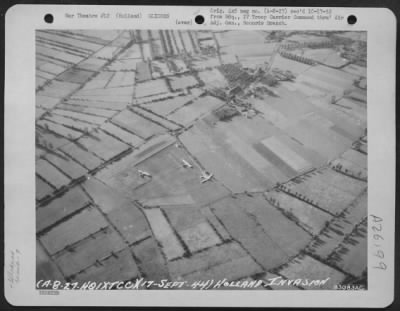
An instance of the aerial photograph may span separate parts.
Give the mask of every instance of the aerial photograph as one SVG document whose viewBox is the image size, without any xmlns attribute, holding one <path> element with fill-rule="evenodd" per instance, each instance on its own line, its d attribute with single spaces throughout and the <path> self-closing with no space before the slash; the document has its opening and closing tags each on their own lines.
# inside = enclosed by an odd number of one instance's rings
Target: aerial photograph
<svg viewBox="0 0 400 311">
<path fill-rule="evenodd" d="M 35 140 L 36 189 L 36 289 L 43 289 L 56 281 L 78 290 L 84 284 L 103 284 L 113 282 L 143 290 L 233 290 L 338 290 L 350 286 L 367 290 L 367 178 L 367 31 L 175 30 L 94 30 L 36 30 Z"/>
</svg>

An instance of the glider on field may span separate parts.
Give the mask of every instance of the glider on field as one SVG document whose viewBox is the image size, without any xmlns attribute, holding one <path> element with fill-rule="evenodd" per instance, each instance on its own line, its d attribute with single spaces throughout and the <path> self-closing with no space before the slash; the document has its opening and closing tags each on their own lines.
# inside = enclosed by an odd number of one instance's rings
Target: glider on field
<svg viewBox="0 0 400 311">
<path fill-rule="evenodd" d="M 211 179 L 213 176 L 214 175 L 207 172 L 203 172 L 201 176 L 200 175 L 201 183 L 204 183 L 210 180 L 211 180 Z"/>
<path fill-rule="evenodd" d="M 138 171 L 140 175 L 140 177 L 144 178 L 145 177 L 151 177 L 153 176 L 149 173 L 145 171 L 139 170 Z"/>
<path fill-rule="evenodd" d="M 182 159 L 183 167 L 186 168 L 193 168 L 193 165 L 192 165 L 188 162 L 186 160 Z"/>
</svg>

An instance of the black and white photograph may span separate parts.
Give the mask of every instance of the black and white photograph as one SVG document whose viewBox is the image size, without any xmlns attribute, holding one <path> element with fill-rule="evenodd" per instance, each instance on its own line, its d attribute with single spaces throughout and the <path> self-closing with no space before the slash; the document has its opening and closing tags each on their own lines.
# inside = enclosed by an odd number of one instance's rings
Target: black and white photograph
<svg viewBox="0 0 400 311">
<path fill-rule="evenodd" d="M 368 178 L 367 73 L 367 31 L 286 30 L 172 30 L 168 29 L 36 29 L 35 34 L 35 69 L 36 289 L 79 289 L 86 286 L 92 289 L 193 290 L 314 290 L 367 289 Z"/>
<path fill-rule="evenodd" d="M 396 15 L 389 8 L 345 7 L 315 7 L 100 5 L 22 5 L 13 6 L 5 13 L 4 151 L 4 296 L 9 306 L 156 307 L 273 307 L 383 308 L 392 304 L 395 296 L 396 90 Z"/>
</svg>

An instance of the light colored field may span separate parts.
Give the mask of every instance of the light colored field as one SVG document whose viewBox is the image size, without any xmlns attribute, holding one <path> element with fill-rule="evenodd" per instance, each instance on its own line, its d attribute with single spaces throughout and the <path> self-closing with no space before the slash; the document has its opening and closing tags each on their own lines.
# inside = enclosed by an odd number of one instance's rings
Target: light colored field
<svg viewBox="0 0 400 311">
<path fill-rule="evenodd" d="M 171 86 L 174 91 L 187 88 L 196 86 L 198 83 L 198 82 L 193 76 L 189 75 L 185 75 L 181 76 L 171 77 L 169 78 L 171 85 Z"/>
<path fill-rule="evenodd" d="M 150 112 L 145 110 L 140 107 L 132 107 L 130 110 L 143 117 L 162 126 L 167 129 L 172 130 L 176 130 L 180 128 L 182 128 L 181 127 L 169 121 Z"/>
<path fill-rule="evenodd" d="M 60 74 L 60 73 L 65 71 L 66 69 L 65 67 L 51 63 L 47 63 L 45 64 L 40 66 L 38 69 L 46 73 L 49 73 L 53 75 L 54 76 Z"/>
<path fill-rule="evenodd" d="M 82 187 L 99 208 L 106 214 L 110 213 L 112 210 L 127 207 L 133 205 L 128 199 L 124 197 L 118 192 L 112 188 L 103 183 L 96 178 L 92 177 L 82 183 Z"/>
<path fill-rule="evenodd" d="M 261 194 L 251 196 L 243 195 L 239 195 L 234 201 L 238 205 L 245 210 L 248 215 L 252 216 L 263 229 L 270 239 L 274 242 L 276 246 L 283 250 L 285 254 L 292 255 L 296 255 L 311 239 L 311 235 L 301 228 L 294 222 L 288 219 L 282 212 L 278 210 L 269 203 L 265 199 Z"/>
<path fill-rule="evenodd" d="M 55 109 L 51 111 L 53 112 L 52 113 L 66 117 L 86 122 L 93 124 L 103 124 L 107 118 L 77 112 L 59 109 Z"/>
<path fill-rule="evenodd" d="M 367 75 L 367 69 L 366 67 L 362 67 L 355 64 L 351 64 L 341 69 L 344 71 L 351 74 L 358 76 L 366 77 Z"/>
<path fill-rule="evenodd" d="M 349 149 L 342 154 L 341 157 L 347 160 L 352 162 L 357 165 L 364 168 L 367 168 L 367 155 L 364 154 L 353 149 Z"/>
<path fill-rule="evenodd" d="M 77 242 L 100 230 L 101 229 L 107 227 L 108 225 L 104 217 L 94 208 L 86 209 L 85 210 L 55 227 L 43 236 L 40 239 L 47 250 L 51 255 L 63 249 L 67 246 Z"/>
<path fill-rule="evenodd" d="M 152 122 L 128 110 L 124 110 L 113 118 L 111 122 L 141 137 L 142 138 L 146 139 L 156 134 L 162 133 L 166 131 L 165 129 L 155 123 Z"/>
<path fill-rule="evenodd" d="M 164 93 L 169 92 L 167 85 L 164 79 L 156 79 L 158 80 L 153 80 L 137 84 L 135 90 L 135 95 L 137 98 L 149 96 L 151 95 Z"/>
<path fill-rule="evenodd" d="M 38 92 L 36 96 L 36 106 L 38 107 L 42 107 L 48 109 L 52 109 L 60 100 L 59 98 L 44 96 L 40 95 L 42 94 L 42 92 Z"/>
<path fill-rule="evenodd" d="M 319 126 L 311 121 L 303 120 L 292 126 L 287 129 L 287 133 L 294 138 L 299 141 L 308 148 L 313 150 L 316 154 L 317 153 L 327 161 L 336 157 L 351 146 L 351 141 L 329 129 L 325 129 Z"/>
<path fill-rule="evenodd" d="M 341 272 L 326 265 L 316 260 L 309 256 L 305 255 L 300 255 L 294 259 L 289 262 L 289 264 L 279 270 L 279 274 L 289 279 L 308 279 L 309 281 L 314 280 L 329 280 L 322 286 L 318 288 L 322 289 L 334 289 L 334 286 L 343 282 L 346 276 Z M 318 289 L 314 287 L 310 288 L 305 286 L 305 289 Z"/>
<path fill-rule="evenodd" d="M 184 61 L 181 59 L 173 59 L 172 61 L 176 66 L 178 71 L 180 72 L 184 72 L 188 71 L 188 68 Z"/>
<path fill-rule="evenodd" d="M 92 57 L 96 57 L 97 58 L 110 60 L 111 59 L 121 50 L 121 48 L 114 46 L 106 46 L 104 47 L 92 55 Z"/>
<path fill-rule="evenodd" d="M 315 112 L 334 123 L 335 125 L 331 127 L 331 131 L 332 130 L 345 137 L 353 141 L 357 139 L 362 136 L 364 131 L 364 127 L 358 122 L 354 119 L 348 114 L 343 113 L 343 111 L 338 109 L 334 107 L 330 104 L 328 99 L 323 100 L 319 99 L 312 99 L 310 100 L 315 106 Z"/>
<path fill-rule="evenodd" d="M 192 64 L 194 68 L 195 69 L 199 71 L 200 71 L 213 68 L 217 66 L 220 66 L 221 64 L 218 58 L 216 57 L 212 57 L 204 58 L 196 57 L 198 58 L 193 58 L 193 62 Z"/>
<path fill-rule="evenodd" d="M 129 132 L 122 129 L 122 128 L 115 125 L 109 122 L 105 122 L 101 127 L 102 130 L 114 137 L 119 139 L 126 143 L 131 145 L 132 146 L 136 146 L 140 145 L 143 141 L 141 138 Z"/>
<path fill-rule="evenodd" d="M 85 96 L 88 100 L 96 98 L 101 97 L 105 98 L 102 100 L 107 100 L 107 97 L 110 97 L 115 98 L 121 96 L 128 96 L 132 97 L 134 93 L 134 91 L 133 86 L 124 86 L 120 87 L 117 87 L 101 89 L 87 90 L 79 90 L 76 94 L 75 92 L 74 96 L 85 98 Z"/>
<path fill-rule="evenodd" d="M 342 158 L 339 158 L 331 162 L 331 167 L 336 167 L 334 166 L 340 165 L 340 171 L 345 173 L 346 174 L 347 173 L 358 178 L 362 178 L 362 179 L 366 180 L 368 176 L 368 171 L 355 163 Z"/>
<path fill-rule="evenodd" d="M 276 56 L 273 63 L 272 68 L 277 68 L 284 71 L 288 70 L 295 74 L 296 76 L 310 69 L 311 66 L 303 63 L 288 59 L 283 57 L 279 55 L 276 55 Z"/>
<path fill-rule="evenodd" d="M 109 118 L 116 114 L 116 112 L 112 110 L 107 109 L 91 108 L 81 106 L 66 104 L 60 104 L 56 107 L 59 109 L 71 111 L 78 112 L 86 114 Z"/>
<path fill-rule="evenodd" d="M 100 89 L 105 87 L 110 79 L 113 77 L 114 73 L 114 72 L 101 71 L 101 72 L 86 83 L 85 84 L 82 88 L 81 90 L 83 91 L 95 89 Z"/>
<path fill-rule="evenodd" d="M 241 44 L 237 42 L 233 45 L 226 46 L 221 49 L 221 52 L 230 55 L 237 55 L 240 59 L 250 57 L 268 57 L 272 55 L 274 51 L 276 43 L 264 43 L 260 41 L 262 43 L 255 43 L 254 42 L 247 44 Z"/>
<path fill-rule="evenodd" d="M 323 170 L 313 172 L 311 177 L 307 177 L 307 179 L 298 184 L 292 183 L 288 185 L 293 193 L 297 192 L 305 196 L 310 199 L 316 204 L 322 208 L 334 214 L 338 214 L 352 202 L 356 196 L 362 192 L 366 188 L 366 183 L 346 176 L 342 174 L 337 173 L 330 169 L 325 169 Z"/>
<path fill-rule="evenodd" d="M 148 60 L 148 59 L 152 59 L 152 57 L 151 48 L 149 43 L 144 43 L 142 44 L 143 50 L 143 59 Z"/>
<path fill-rule="evenodd" d="M 152 236 L 152 234 L 143 212 L 139 210 L 136 206 L 132 204 L 128 204 L 112 210 L 108 212 L 107 216 L 109 220 L 118 230 L 122 235 L 127 242 L 131 245 L 131 244 Z"/>
<path fill-rule="evenodd" d="M 191 228 L 178 232 L 182 239 L 188 247 L 191 252 L 195 252 L 215 245 L 221 242 L 221 241 L 210 225 L 206 221 Z"/>
<path fill-rule="evenodd" d="M 116 72 L 123 71 L 134 71 L 137 69 L 137 65 L 142 61 L 141 59 L 133 58 L 129 59 L 118 59 L 116 60 L 106 67 L 106 70 L 109 71 L 118 71 Z"/>
<path fill-rule="evenodd" d="M 317 178 L 313 179 L 316 183 L 325 183 L 338 188 L 348 193 L 353 195 L 355 197 L 361 193 L 365 189 L 367 185 L 364 181 L 359 181 L 336 172 L 328 168 L 318 170 L 322 173 L 314 175 Z"/>
<path fill-rule="evenodd" d="M 61 148 L 62 151 L 67 154 L 76 161 L 86 167 L 87 169 L 92 170 L 100 165 L 102 162 L 99 158 L 93 155 L 93 154 L 86 151 L 77 145 L 73 143 L 71 143 Z"/>
<path fill-rule="evenodd" d="M 350 88 L 353 88 L 353 84 L 354 78 L 352 75 L 342 71 L 330 68 L 324 66 L 318 65 L 319 66 L 314 66 L 297 77 L 296 83 L 305 83 L 312 88 L 321 90 L 321 94 L 325 93 L 330 94 L 335 94 L 339 96 L 343 95 L 344 91 Z"/>
<path fill-rule="evenodd" d="M 152 198 L 147 200 L 142 200 L 142 204 L 146 206 L 158 206 L 162 207 L 164 206 L 185 205 L 190 205 L 195 204 L 195 202 L 190 194 L 186 194 L 182 195 L 169 195 L 156 198 Z"/>
<path fill-rule="evenodd" d="M 180 37 L 181 40 L 185 50 L 186 51 L 189 53 L 193 53 L 194 52 L 194 48 L 191 41 L 190 36 L 188 31 L 180 31 L 181 36 Z"/>
<path fill-rule="evenodd" d="M 231 240 L 231 237 L 222 224 L 217 218 L 210 208 L 209 206 L 204 206 L 206 207 L 201 208 L 201 213 L 206 217 L 209 222 L 218 233 L 224 242 L 225 241 Z"/>
<path fill-rule="evenodd" d="M 138 200 L 143 203 L 155 198 L 168 197 L 173 197 L 181 195 L 190 195 L 194 203 L 202 205 L 222 197 L 228 193 L 226 189 L 219 183 L 212 181 L 201 183 L 200 179 L 201 171 L 193 160 L 188 155 L 183 148 L 177 148 L 174 144 L 167 147 L 158 147 L 153 151 L 144 153 L 140 158 L 144 160 L 137 164 L 137 169 L 143 170 L 150 173 L 153 177 L 140 187 L 131 186 L 129 192 Z M 183 168 L 182 158 L 193 164 L 193 168 Z M 133 176 L 138 176 L 138 172 Z M 141 180 L 145 180 L 139 177 Z"/>
<path fill-rule="evenodd" d="M 45 86 L 43 90 L 40 94 L 41 95 L 47 96 L 51 97 L 62 98 L 68 95 L 78 88 L 79 88 L 80 85 L 75 83 L 63 82 L 62 82 L 54 80 L 49 83 L 49 84 Z"/>
<path fill-rule="evenodd" d="M 63 31 L 64 35 L 66 33 L 71 36 L 87 41 L 103 45 L 103 44 L 107 44 L 110 41 L 116 39 L 119 35 L 123 36 L 125 35 L 124 31 L 118 30 L 110 30 L 106 32 L 104 30 L 92 29 L 90 30 L 87 29 L 83 30 Z M 59 30 L 56 31 L 59 32 Z"/>
<path fill-rule="evenodd" d="M 291 84 L 283 84 L 279 86 L 274 88 L 274 90 L 279 96 L 264 96 L 263 100 L 267 106 L 271 106 L 275 110 L 281 112 L 284 116 L 292 121 L 296 120 L 305 115 L 313 111 L 315 108 L 309 100 L 304 95 L 297 91 L 293 91 L 289 90 L 287 86 Z"/>
<path fill-rule="evenodd" d="M 72 98 L 67 101 L 67 104 L 78 106 L 84 106 L 82 107 L 92 108 L 107 109 L 112 110 L 119 111 L 125 108 L 129 104 L 131 100 L 131 96 L 113 97 L 109 97 L 105 99 L 101 96 L 89 98 L 73 96 Z"/>
<path fill-rule="evenodd" d="M 148 221 L 157 240 L 161 243 L 163 251 L 169 261 L 170 260 L 176 258 L 182 257 L 184 253 L 184 250 L 178 239 L 176 237 L 170 226 L 166 220 L 160 209 L 145 209 L 144 211 L 146 215 Z"/>
<path fill-rule="evenodd" d="M 60 156 L 58 156 L 52 153 L 49 153 L 44 157 L 61 171 L 72 179 L 76 179 L 86 174 L 87 170 L 85 168 L 74 161 L 70 159 L 64 155 L 60 154 Z"/>
<path fill-rule="evenodd" d="M 64 125 L 66 127 L 74 128 L 76 133 L 79 130 L 83 132 L 86 130 L 91 130 L 97 125 L 73 119 L 59 115 L 54 114 L 50 115 L 52 116 L 46 115 L 44 121 L 45 123 L 47 120 L 52 122 L 56 124 Z M 49 124 L 49 128 L 50 130 L 50 126 Z M 73 133 L 70 134 L 74 135 Z"/>
<path fill-rule="evenodd" d="M 135 72 L 116 72 L 112 78 L 107 85 L 107 88 L 119 87 L 130 86 L 135 84 Z"/>
<path fill-rule="evenodd" d="M 183 94 L 183 92 L 177 92 L 173 93 L 171 92 L 167 92 L 169 93 L 165 93 L 153 95 L 146 97 L 139 98 L 135 98 L 134 102 L 140 105 L 155 102 L 162 100 L 172 99 L 176 97 L 184 95 Z"/>
<path fill-rule="evenodd" d="M 58 189 L 65 185 L 69 184 L 70 180 L 67 176 L 62 173 L 47 161 L 40 159 L 36 161 L 36 170 L 37 174 L 54 186 L 54 187 Z"/>
<path fill-rule="evenodd" d="M 275 204 L 279 204 L 279 208 L 294 216 L 300 223 L 305 228 L 314 235 L 318 235 L 325 225 L 332 217 L 332 216 L 304 202 L 286 194 L 283 192 L 272 191 L 265 194 L 268 198 L 276 200 Z"/>
<path fill-rule="evenodd" d="M 331 48 L 324 48 L 320 49 L 306 49 L 303 54 L 299 53 L 297 52 L 299 51 L 294 51 L 295 54 L 298 54 L 304 56 L 302 57 L 310 58 L 321 63 L 334 67 L 339 67 L 347 63 L 348 62 L 347 60 L 340 57 L 340 52 L 337 51 Z"/>
<path fill-rule="evenodd" d="M 261 143 L 268 148 L 293 169 L 299 173 L 306 170 L 311 168 L 311 164 L 296 153 L 287 146 L 276 137 L 276 136 L 265 139 Z"/>
<path fill-rule="evenodd" d="M 187 126 L 196 120 L 213 110 L 220 107 L 224 104 L 221 100 L 211 96 L 205 96 L 199 98 L 195 100 L 189 105 L 183 107 L 175 112 L 171 113 L 168 118 L 180 124 Z"/>
<path fill-rule="evenodd" d="M 261 227 L 253 217 L 249 217 L 238 204 L 234 199 L 223 199 L 225 200 L 220 200 L 210 206 L 215 215 L 222 223 L 231 236 L 242 245 L 253 258 L 265 269 L 270 269 L 275 267 L 289 258 L 289 255 L 276 243 L 279 241 L 275 241 L 264 231 L 264 227 Z M 290 236 L 286 232 L 285 237 Z"/>
<path fill-rule="evenodd" d="M 263 42 L 265 38 L 265 34 L 262 33 L 264 32 L 258 31 L 238 31 L 234 30 L 236 31 L 223 32 L 215 33 L 217 39 L 221 47 L 222 46 L 228 46 L 238 44 L 244 45 L 249 44 L 251 44 L 255 42 Z"/>
<path fill-rule="evenodd" d="M 126 49 L 123 53 L 119 55 L 118 59 L 120 60 L 125 59 L 138 59 L 138 61 L 141 61 L 141 57 L 140 48 L 138 44 L 133 44 L 133 45 Z"/>
<path fill-rule="evenodd" d="M 143 106 L 147 109 L 149 109 L 160 115 L 161 115 L 165 116 L 178 109 L 193 99 L 193 97 L 189 95 L 190 96 L 179 96 L 172 98 L 158 101 L 146 104 Z"/>
<path fill-rule="evenodd" d="M 265 135 L 264 131 L 268 129 L 265 123 L 257 122 L 254 120 L 242 119 L 236 118 L 231 122 L 218 124 L 221 128 L 214 128 L 210 126 L 203 121 L 197 122 L 195 126 L 181 135 L 180 138 L 190 152 L 196 156 L 207 170 L 213 173 L 215 177 L 234 192 L 243 192 L 244 190 L 261 191 L 267 187 L 273 185 L 278 180 L 288 179 L 253 147 L 252 141 L 261 135 Z M 250 134 L 251 129 L 250 125 L 257 129 L 257 134 L 253 135 Z"/>
<path fill-rule="evenodd" d="M 79 139 L 78 142 L 90 151 L 97 155 L 99 157 L 107 161 L 121 153 L 129 148 L 126 144 L 101 131 L 97 131 L 96 133 L 93 133 L 89 136 L 84 136 Z"/>
<path fill-rule="evenodd" d="M 252 99 L 251 102 L 257 110 L 261 111 L 265 119 L 270 122 L 275 126 L 281 129 L 284 129 L 288 127 L 291 123 L 287 117 L 282 113 L 278 110 L 275 109 L 265 101 L 263 101 L 256 99 Z"/>
<path fill-rule="evenodd" d="M 338 111 L 342 112 L 344 114 L 348 115 L 349 117 L 350 118 L 354 120 L 354 123 L 364 128 L 368 127 L 367 126 L 367 118 L 366 107 L 365 103 L 359 102 L 350 98 L 342 98 L 338 101 L 337 102 L 338 106 L 336 107 Z"/>
</svg>

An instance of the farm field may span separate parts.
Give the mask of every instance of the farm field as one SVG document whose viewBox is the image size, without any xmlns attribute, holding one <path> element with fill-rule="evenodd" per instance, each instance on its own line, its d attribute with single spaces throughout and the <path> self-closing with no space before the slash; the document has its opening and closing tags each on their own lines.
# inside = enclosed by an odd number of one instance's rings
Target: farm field
<svg viewBox="0 0 400 311">
<path fill-rule="evenodd" d="M 176 122 L 185 126 L 189 125 L 194 121 L 205 115 L 214 109 L 218 108 L 223 105 L 223 102 L 217 98 L 210 96 L 204 96 L 193 100 L 193 102 L 169 114 L 168 118 Z"/>
<path fill-rule="evenodd" d="M 185 290 L 194 289 L 189 283 L 196 281 L 262 282 L 261 290 L 333 289 L 333 285 L 359 282 L 366 288 L 368 191 L 366 37 L 360 32 L 278 31 L 215 31 L 205 28 L 199 31 L 158 29 L 146 30 L 36 30 L 35 176 L 36 184 L 36 277 L 65 281 L 134 281 L 141 278 L 147 281 L 186 281 Z M 293 282 L 298 278 L 321 280 L 315 287 Z M 160 289 L 155 283 L 147 289 Z M 228 289 L 223 286 L 211 289 Z"/>
</svg>

